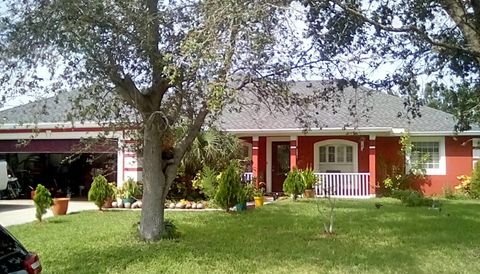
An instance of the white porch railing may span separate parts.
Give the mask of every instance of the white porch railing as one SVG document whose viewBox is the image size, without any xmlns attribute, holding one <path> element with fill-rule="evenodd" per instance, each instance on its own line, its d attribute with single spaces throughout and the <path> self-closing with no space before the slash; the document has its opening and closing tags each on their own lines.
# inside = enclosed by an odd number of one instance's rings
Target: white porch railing
<svg viewBox="0 0 480 274">
<path fill-rule="evenodd" d="M 317 182 L 315 185 L 315 193 L 317 197 L 323 197 L 328 196 L 342 198 L 366 198 L 370 197 L 370 191 L 369 187 L 370 183 L 370 173 L 314 173 L 317 178 Z"/>
<path fill-rule="evenodd" d="M 252 182 L 253 180 L 253 172 L 245 172 L 247 173 L 243 173 L 242 176 L 242 182 L 246 183 L 248 182 Z"/>
</svg>

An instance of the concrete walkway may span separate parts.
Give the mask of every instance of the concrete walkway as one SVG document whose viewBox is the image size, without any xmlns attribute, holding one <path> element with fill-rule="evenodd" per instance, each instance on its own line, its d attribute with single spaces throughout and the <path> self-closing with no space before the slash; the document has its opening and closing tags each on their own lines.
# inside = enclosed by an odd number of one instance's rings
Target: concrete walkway
<svg viewBox="0 0 480 274">
<path fill-rule="evenodd" d="M 4 226 L 8 226 L 27 223 L 32 222 L 36 220 L 35 215 L 35 208 L 32 200 L 0 200 L 0 224 Z M 95 205 L 91 202 L 85 201 L 71 201 L 69 202 L 68 213 L 77 212 L 87 210 L 93 210 L 97 209 Z M 53 216 L 52 210 L 47 210 L 47 212 L 43 218 L 48 218 Z"/>
</svg>

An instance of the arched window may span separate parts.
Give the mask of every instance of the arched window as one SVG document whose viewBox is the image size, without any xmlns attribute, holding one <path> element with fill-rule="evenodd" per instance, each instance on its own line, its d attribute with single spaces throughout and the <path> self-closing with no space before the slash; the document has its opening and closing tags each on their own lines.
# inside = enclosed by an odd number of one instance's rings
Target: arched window
<svg viewBox="0 0 480 274">
<path fill-rule="evenodd" d="M 355 142 L 339 139 L 332 139 L 318 142 L 314 144 L 314 170 L 317 172 L 330 172 L 353 173 L 358 172 L 358 144 Z"/>
</svg>

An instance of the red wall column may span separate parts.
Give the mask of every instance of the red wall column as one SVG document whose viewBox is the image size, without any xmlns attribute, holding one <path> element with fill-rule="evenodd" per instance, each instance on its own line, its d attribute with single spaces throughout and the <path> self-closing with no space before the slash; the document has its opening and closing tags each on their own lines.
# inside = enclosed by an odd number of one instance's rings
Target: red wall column
<svg viewBox="0 0 480 274">
<path fill-rule="evenodd" d="M 255 180 L 255 184 L 257 188 L 259 183 L 258 177 L 259 173 L 259 137 L 257 136 L 253 136 L 252 139 L 252 169 L 253 177 Z"/>
<path fill-rule="evenodd" d="M 297 136 L 291 136 L 290 139 L 290 170 L 292 170 L 297 167 Z"/>
<path fill-rule="evenodd" d="M 369 142 L 369 163 L 370 183 L 370 195 L 375 195 L 376 185 L 376 141 L 375 143 L 376 136 L 372 135 L 370 135 Z"/>
</svg>

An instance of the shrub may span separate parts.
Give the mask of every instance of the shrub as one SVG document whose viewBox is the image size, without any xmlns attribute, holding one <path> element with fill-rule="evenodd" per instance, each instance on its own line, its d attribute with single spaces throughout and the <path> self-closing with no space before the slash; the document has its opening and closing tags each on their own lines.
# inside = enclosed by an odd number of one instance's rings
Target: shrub
<svg viewBox="0 0 480 274">
<path fill-rule="evenodd" d="M 477 161 L 477 162 L 472 172 L 472 174 L 470 184 L 470 196 L 475 199 L 479 199 L 480 197 L 480 161 Z"/>
<path fill-rule="evenodd" d="M 442 189 L 443 194 L 442 196 L 446 199 L 456 199 L 457 197 L 457 196 L 454 192 L 450 186 L 444 186 Z"/>
<path fill-rule="evenodd" d="M 253 183 L 248 183 L 244 185 L 243 188 L 245 195 L 246 201 L 252 201 L 254 198 L 256 192 L 255 185 L 254 187 Z"/>
<path fill-rule="evenodd" d="M 91 187 L 88 193 L 88 199 L 89 201 L 93 201 L 97 207 L 101 210 L 106 201 L 110 198 L 113 198 L 115 194 L 114 189 L 111 184 L 109 184 L 107 180 L 104 176 L 100 175 L 99 175 L 94 178 L 94 179 L 91 185 Z"/>
<path fill-rule="evenodd" d="M 137 183 L 131 178 L 130 178 L 126 181 L 125 181 L 121 188 L 123 190 L 121 190 L 123 194 L 123 198 L 128 199 L 130 199 L 140 195 L 140 189 Z"/>
<path fill-rule="evenodd" d="M 462 176 L 457 176 L 458 181 L 459 179 L 459 184 L 454 187 L 457 193 L 468 196 L 472 195 L 471 194 L 470 190 L 471 188 L 471 177 L 466 175 L 460 175 Z"/>
<path fill-rule="evenodd" d="M 202 192 L 203 192 L 206 197 L 212 199 L 214 198 L 217 191 L 218 183 L 217 176 L 218 176 L 215 171 L 208 166 L 204 166 L 201 173 L 201 180 L 200 178 Z"/>
<path fill-rule="evenodd" d="M 390 177 L 386 178 L 384 181 L 384 186 L 387 193 L 385 194 L 389 195 L 392 195 L 394 191 L 400 190 L 404 190 L 409 188 L 411 184 L 411 176 L 397 174 L 397 175 Z"/>
<path fill-rule="evenodd" d="M 222 172 L 219 180 L 218 187 L 215 197 L 215 203 L 228 212 L 229 208 L 237 204 L 238 202 L 238 195 L 240 191 L 241 185 L 241 180 L 240 173 L 238 165 L 235 161 L 231 161 L 229 165 L 226 170 Z"/>
<path fill-rule="evenodd" d="M 398 199 L 405 205 L 409 207 L 426 206 L 432 206 L 433 202 L 433 199 L 424 197 L 422 193 L 418 191 L 409 189 L 405 190 L 394 190 L 392 193 L 392 197 Z"/>
<path fill-rule="evenodd" d="M 169 219 L 165 219 L 164 224 L 164 231 L 161 237 L 163 239 L 175 239 L 180 237 L 180 233 L 177 230 L 177 228 L 173 221 Z"/>
<path fill-rule="evenodd" d="M 312 189 L 316 181 L 316 178 L 313 169 L 309 168 L 305 169 L 306 170 L 301 171 L 302 178 L 305 186 L 305 189 Z"/>
<path fill-rule="evenodd" d="M 245 191 L 244 186 L 243 188 L 242 186 L 238 188 L 237 197 L 237 204 L 244 204 L 248 201 L 247 198 L 247 193 Z"/>
<path fill-rule="evenodd" d="M 302 194 L 304 192 L 305 188 L 305 184 L 301 173 L 298 169 L 294 168 L 293 170 L 288 173 L 287 177 L 284 182 L 283 187 L 284 192 L 290 195 L 293 195 L 293 199 L 296 200 L 298 196 Z"/>
<path fill-rule="evenodd" d="M 53 200 L 51 196 L 51 194 L 43 185 L 39 184 L 38 184 L 35 191 L 35 195 L 33 199 L 36 209 L 36 216 L 37 220 L 41 222 L 42 221 L 42 217 L 46 212 L 46 211 L 49 207 L 53 205 Z"/>
</svg>

